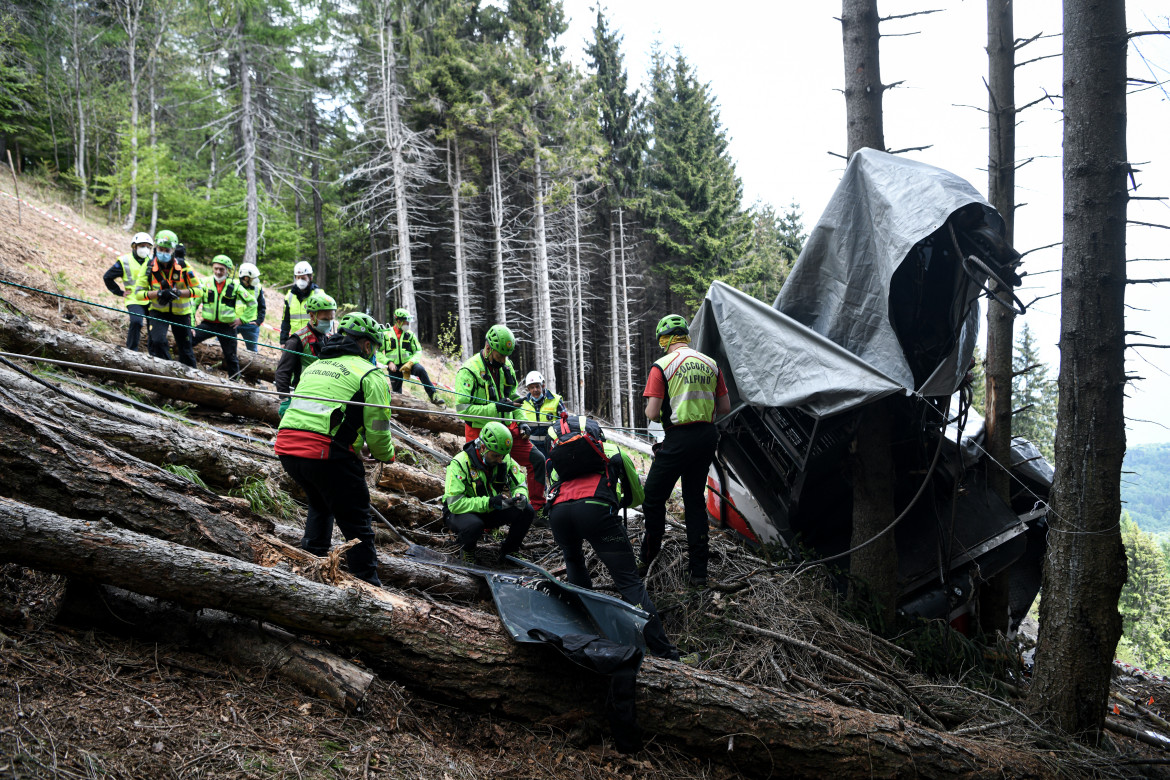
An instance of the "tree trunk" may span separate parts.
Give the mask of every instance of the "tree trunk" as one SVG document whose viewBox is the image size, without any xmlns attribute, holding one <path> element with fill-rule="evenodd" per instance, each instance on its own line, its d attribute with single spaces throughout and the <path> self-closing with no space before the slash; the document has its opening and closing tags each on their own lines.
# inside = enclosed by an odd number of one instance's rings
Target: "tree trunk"
<svg viewBox="0 0 1170 780">
<path fill-rule="evenodd" d="M 881 83 L 879 49 L 879 19 L 876 0 L 843 0 L 841 23 L 843 39 L 845 82 L 844 93 L 847 111 L 847 157 L 863 147 L 885 151 L 882 103 L 884 87 Z"/>
<path fill-rule="evenodd" d="M 74 75 L 75 102 L 77 114 L 77 133 L 76 138 L 75 169 L 80 188 L 80 212 L 83 216 L 88 195 L 86 161 L 86 117 L 83 103 L 82 78 L 84 55 L 81 48 L 80 13 L 82 6 L 76 3 L 72 8 L 72 16 L 71 35 Z"/>
<path fill-rule="evenodd" d="M 306 104 L 309 115 L 311 160 L 310 169 L 316 242 L 317 257 L 314 277 L 317 284 L 323 289 L 327 288 L 328 272 L 325 232 L 323 218 L 323 202 L 320 191 L 320 137 L 316 105 L 311 100 Z"/>
<path fill-rule="evenodd" d="M 318 583 L 276 567 L 268 568 L 159 541 L 98 522 L 85 523 L 5 499 L 0 499 L 0 559 L 54 572 L 86 576 L 108 584 L 201 609 L 230 609 L 233 613 L 353 645 L 379 665 L 419 689 L 463 707 L 493 707 L 508 717 L 568 727 L 602 709 L 606 687 L 598 678 L 541 647 L 516 645 L 502 629 L 497 616 L 457 606 L 437 607 L 429 601 L 343 578 L 344 588 Z M 639 721 L 660 740 L 711 760 L 732 761 L 740 773 L 765 774 L 782 765 L 788 776 L 852 778 L 897 777 L 912 774 L 934 777 L 1019 777 L 1044 775 L 1046 767 L 1028 754 L 939 733 L 897 717 L 833 706 L 650 658 L 639 671 Z"/>
<path fill-rule="evenodd" d="M 152 182 L 151 213 L 149 228 L 149 234 L 153 238 L 157 230 L 159 197 L 160 191 L 160 177 L 157 152 L 156 154 L 157 138 L 156 103 L 156 63 L 158 44 L 157 41 L 152 50 L 149 72 L 149 115 L 151 160 L 153 181 Z"/>
<path fill-rule="evenodd" d="M 403 493 L 424 500 L 434 499 L 444 494 L 444 480 L 428 473 L 424 470 L 399 463 L 380 464 L 380 471 L 377 481 L 378 486 L 389 489 L 397 493 Z"/>
<path fill-rule="evenodd" d="M 144 0 L 124 0 L 124 4 L 119 4 L 119 20 L 127 36 L 127 52 L 130 99 L 130 139 L 131 149 L 130 172 L 130 203 L 126 219 L 122 226 L 124 231 L 131 231 L 135 224 L 138 205 L 138 141 L 139 107 L 138 95 L 140 74 L 137 62 L 137 46 Z"/>
<path fill-rule="evenodd" d="M 259 197 L 256 164 L 255 106 L 253 102 L 251 65 L 249 58 L 250 39 L 246 32 L 246 11 L 241 9 L 238 20 L 237 37 L 239 72 L 241 98 L 240 115 L 240 128 L 244 174 L 246 187 L 246 230 L 243 262 L 256 264 L 258 255 Z"/>
<path fill-rule="evenodd" d="M 462 173 L 457 134 L 452 130 L 452 138 L 447 141 L 448 161 L 448 183 L 450 187 L 452 200 L 454 249 L 455 257 L 455 274 L 459 339 L 462 355 L 470 355 L 475 349 L 472 338 L 467 264 L 464 256 L 462 214 L 461 207 Z"/>
<path fill-rule="evenodd" d="M 311 696 L 323 699 L 343 713 L 360 713 L 366 696 L 375 678 L 373 674 L 325 649 L 302 642 L 286 632 L 254 626 L 225 613 L 203 611 L 195 613 L 123 590 L 71 580 L 58 619 L 76 625 L 98 628 L 116 635 L 137 637 L 142 641 L 176 643 L 213 658 L 227 660 L 239 667 L 256 667 L 258 672 L 283 678 Z"/>
<path fill-rule="evenodd" d="M 535 144 L 534 163 L 535 237 L 536 241 L 535 273 L 534 278 L 537 306 L 534 327 L 536 339 L 536 365 L 545 376 L 548 389 L 555 394 L 556 384 L 553 343 L 550 282 L 544 202 L 544 182 L 542 174 L 542 149 L 538 137 Z"/>
<path fill-rule="evenodd" d="M 1126 282 L 1126 77 L 1127 31 L 1123 1 L 1067 0 L 1064 5 L 1064 218 L 1058 419 L 1050 527 L 1043 579 L 1036 670 L 1027 703 L 1066 731 L 1096 739 L 1103 727 L 1112 663 L 1123 625 L 1116 604 L 1128 570 L 1120 532 L 1120 475 L 1125 446 L 1124 414 L 1124 297 Z"/>
<path fill-rule="evenodd" d="M 581 409 L 580 398 L 580 387 L 576 360 L 578 332 L 578 318 L 581 314 L 578 298 L 580 292 L 574 281 L 570 265 L 567 287 L 569 293 L 568 300 L 569 327 L 566 348 L 566 382 L 568 386 L 568 407 L 575 410 Z M 574 177 L 572 195 L 573 223 L 573 250 L 576 257 L 580 256 L 580 236 L 578 190 L 578 182 Z"/>
<path fill-rule="evenodd" d="M 576 289 L 577 320 L 576 318 L 577 332 L 576 337 L 577 351 L 576 356 L 570 356 L 570 360 L 577 359 L 577 400 L 574 409 L 579 413 L 583 413 L 586 407 L 586 396 L 585 387 L 586 377 L 584 323 L 585 312 L 584 297 L 584 289 L 581 259 L 581 248 L 579 224 L 579 216 L 575 199 L 575 271 L 573 283 Z"/>
<path fill-rule="evenodd" d="M 0 311 L 0 346 L 4 351 L 31 354 L 96 367 L 89 370 L 73 366 L 74 370 L 97 374 L 106 378 L 117 376 L 120 380 L 173 398 L 198 404 L 267 422 L 274 425 L 279 423 L 277 396 L 257 394 L 251 389 L 182 365 L 176 362 L 160 359 L 52 328 Z M 97 367 L 110 368 L 128 372 L 114 375 Z M 192 384 L 173 380 L 177 378 L 211 384 Z"/>
<path fill-rule="evenodd" d="M 989 200 L 1006 222 L 1005 240 L 1011 245 L 1014 237 L 1015 128 L 1016 116 L 1014 94 L 1015 45 L 1012 0 L 987 0 L 988 21 L 989 97 Z M 989 487 L 1010 506 L 1010 479 L 1008 471 L 998 464 L 1010 465 L 1012 429 L 1012 383 L 1014 310 L 989 299 L 987 303 L 985 442 L 990 459 L 987 476 Z M 991 635 L 996 631 L 1007 632 L 1009 627 L 1010 568 L 981 586 L 979 600 L 979 621 L 981 629 Z"/>
<path fill-rule="evenodd" d="M 623 336 L 625 351 L 625 385 L 628 409 L 628 425 L 635 426 L 635 398 L 632 369 L 632 334 L 629 315 L 630 302 L 628 293 L 624 235 L 624 217 L 623 210 L 619 207 L 618 214 L 618 228 L 620 255 L 621 305 L 623 324 Z"/>
<path fill-rule="evenodd" d="M 610 339 L 609 343 L 611 367 L 611 414 L 614 424 L 620 426 L 622 421 L 621 384 L 620 380 L 621 366 L 617 328 L 611 326 L 618 321 L 619 314 L 617 293 L 618 287 L 617 258 L 617 250 L 615 236 L 615 228 L 611 212 L 609 221 L 610 287 Z"/>
<path fill-rule="evenodd" d="M 417 310 L 411 251 L 411 240 L 407 200 L 406 167 L 404 158 L 405 132 L 399 113 L 399 86 L 397 76 L 397 63 L 391 18 L 387 9 L 384 15 L 380 39 L 382 44 L 382 64 L 386 143 L 392 154 L 392 169 L 397 223 L 399 286 L 400 305 L 408 311 L 413 319 L 417 315 Z M 385 300 L 389 289 L 374 290 L 382 301 L 380 321 L 385 319 Z"/>
<path fill-rule="evenodd" d="M 493 132 L 490 141 L 492 176 L 490 199 L 490 212 L 494 235 L 495 312 L 495 322 L 503 325 L 507 325 L 507 309 L 506 305 L 503 248 L 503 235 L 504 209 L 502 183 L 500 172 L 498 138 L 498 133 Z M 462 358 L 467 359 L 474 350 L 463 353 Z"/>
</svg>

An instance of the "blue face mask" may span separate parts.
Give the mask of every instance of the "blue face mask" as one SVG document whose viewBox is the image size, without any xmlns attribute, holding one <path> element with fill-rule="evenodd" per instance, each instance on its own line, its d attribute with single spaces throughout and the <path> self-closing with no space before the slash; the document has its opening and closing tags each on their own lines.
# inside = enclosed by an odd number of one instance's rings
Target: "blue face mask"
<svg viewBox="0 0 1170 780">
<path fill-rule="evenodd" d="M 170 251 L 156 250 L 156 256 L 160 263 L 168 263 L 172 261 L 173 257 L 173 252 Z"/>
</svg>

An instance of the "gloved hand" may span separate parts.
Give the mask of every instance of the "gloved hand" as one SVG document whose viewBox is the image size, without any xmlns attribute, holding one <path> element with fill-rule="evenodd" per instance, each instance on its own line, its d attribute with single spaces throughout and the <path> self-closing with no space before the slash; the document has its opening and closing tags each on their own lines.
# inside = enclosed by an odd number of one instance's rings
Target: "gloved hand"
<svg viewBox="0 0 1170 780">
<path fill-rule="evenodd" d="M 403 364 L 400 368 L 401 372 L 404 377 L 410 375 L 413 364 L 409 362 Z"/>
<path fill-rule="evenodd" d="M 174 257 L 178 259 L 185 259 L 186 254 L 186 250 L 185 245 L 180 243 L 176 247 L 174 251 Z"/>
<path fill-rule="evenodd" d="M 291 398 L 286 398 L 280 402 L 278 412 L 280 417 L 284 417 L 283 416 L 289 407 L 291 403 Z"/>
<path fill-rule="evenodd" d="M 167 304 L 171 303 L 179 297 L 178 291 L 173 288 L 166 288 L 159 291 L 157 299 L 160 303 Z"/>
<path fill-rule="evenodd" d="M 506 401 L 496 401 L 495 406 L 497 413 L 503 415 L 510 415 L 516 409 L 512 404 Z"/>
<path fill-rule="evenodd" d="M 519 432 L 521 437 L 525 439 L 529 438 L 531 434 L 531 427 L 526 423 L 520 423 L 519 428 Z"/>
<path fill-rule="evenodd" d="M 494 511 L 498 511 L 504 508 L 509 499 L 502 494 L 497 494 L 489 499 L 489 508 Z"/>
</svg>

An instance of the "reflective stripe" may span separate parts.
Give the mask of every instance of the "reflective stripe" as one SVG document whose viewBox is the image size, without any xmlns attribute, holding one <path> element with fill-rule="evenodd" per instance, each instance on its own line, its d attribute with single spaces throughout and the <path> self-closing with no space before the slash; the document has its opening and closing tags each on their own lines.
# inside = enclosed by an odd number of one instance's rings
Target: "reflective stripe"
<svg viewBox="0 0 1170 780">
<path fill-rule="evenodd" d="M 472 403 L 457 403 L 455 407 L 457 412 L 465 412 L 471 407 Z"/>
<path fill-rule="evenodd" d="M 713 401 L 715 398 L 715 393 L 712 391 L 691 390 L 671 397 L 672 403 L 676 401 L 680 403 L 687 401 Z"/>
<path fill-rule="evenodd" d="M 309 318 L 308 313 L 303 313 L 299 314 L 290 314 L 290 320 L 308 320 Z"/>
<path fill-rule="evenodd" d="M 302 398 L 294 397 L 291 402 L 289 408 L 315 413 L 324 414 L 331 414 L 336 407 L 326 404 Z"/>
<path fill-rule="evenodd" d="M 386 431 L 390 430 L 391 424 L 391 420 L 374 420 L 367 424 L 366 428 L 371 431 Z"/>
<path fill-rule="evenodd" d="M 663 369 L 665 377 L 668 382 L 685 361 L 689 357 L 693 357 L 706 365 L 714 371 L 718 371 L 717 364 L 706 356 L 692 349 L 684 347 L 676 351 L 675 355 L 680 355 L 682 359 L 673 360 Z"/>
</svg>

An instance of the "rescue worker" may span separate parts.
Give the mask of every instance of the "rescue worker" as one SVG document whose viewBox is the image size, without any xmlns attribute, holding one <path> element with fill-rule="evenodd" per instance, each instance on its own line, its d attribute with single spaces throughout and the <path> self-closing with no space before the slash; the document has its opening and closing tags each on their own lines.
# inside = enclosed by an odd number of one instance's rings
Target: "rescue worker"
<svg viewBox="0 0 1170 780">
<path fill-rule="evenodd" d="M 524 383 L 528 394 L 521 399 L 520 410 L 522 417 L 531 427 L 530 439 L 534 448 L 538 449 L 547 459 L 548 453 L 548 436 L 549 424 L 559 419 L 566 409 L 562 396 L 553 393 L 545 388 L 545 379 L 539 371 L 531 371 L 525 378 Z"/>
<path fill-rule="evenodd" d="M 442 408 L 446 405 L 445 401 L 435 395 L 436 389 L 430 379 L 427 370 L 417 361 L 422 350 L 416 335 L 411 331 L 407 330 L 407 326 L 413 318 L 405 308 L 397 308 L 394 313 L 394 325 L 384 331 L 384 354 L 379 356 L 380 363 L 384 355 L 393 392 L 401 392 L 404 377 L 413 375 L 419 379 L 431 402 Z"/>
<path fill-rule="evenodd" d="M 304 371 L 318 359 L 324 341 L 333 331 L 337 306 L 335 300 L 320 290 L 316 290 L 304 303 L 309 317 L 308 323 L 289 338 L 283 345 L 283 350 L 274 377 L 276 390 L 282 393 L 289 393 L 296 388 Z M 279 411 L 282 417 L 292 401 L 285 397 L 280 404 Z"/>
<path fill-rule="evenodd" d="M 215 337 L 219 342 L 223 355 L 225 369 L 233 379 L 239 375 L 237 328 L 243 324 L 248 305 L 255 306 L 255 294 L 231 277 L 235 265 L 229 256 L 219 254 L 212 259 L 212 278 L 203 283 L 200 298 L 202 318 L 194 339 L 196 345 Z"/>
<path fill-rule="evenodd" d="M 529 502 L 524 476 L 519 465 L 509 455 L 513 442 L 512 432 L 500 422 L 492 421 L 484 425 L 447 467 L 444 496 L 446 510 L 444 517 L 445 523 L 455 534 L 461 546 L 461 558 L 466 563 L 475 563 L 476 547 L 485 529 L 495 529 L 507 525 L 509 530 L 498 551 L 499 558 L 518 552 L 525 537 L 535 518 L 535 511 Z"/>
<path fill-rule="evenodd" d="M 131 251 L 119 257 L 103 276 L 103 280 L 108 290 L 116 296 L 124 299 L 129 317 L 129 324 L 125 347 L 131 350 L 137 351 L 147 310 L 147 301 L 136 289 L 136 278 L 141 267 L 148 262 L 152 254 L 154 242 L 148 233 L 140 232 L 133 237 L 130 243 Z M 119 288 L 115 281 L 120 276 L 125 289 Z"/>
<path fill-rule="evenodd" d="M 280 340 L 282 344 L 287 340 L 293 331 L 303 327 L 308 318 L 304 303 L 314 290 L 321 289 L 312 281 L 313 271 L 312 267 L 307 261 L 298 261 L 294 267 L 294 282 L 292 288 L 286 293 L 280 333 Z"/>
<path fill-rule="evenodd" d="M 166 331 L 170 328 L 174 337 L 179 360 L 185 365 L 195 368 L 196 362 L 191 342 L 191 319 L 200 284 L 197 275 L 188 268 L 185 260 L 176 258 L 175 249 L 178 245 L 177 235 L 169 230 L 162 230 L 157 234 L 153 258 L 142 265 L 135 279 L 135 291 L 149 302 L 148 349 L 150 356 L 171 360 Z"/>
<path fill-rule="evenodd" d="M 652 365 L 643 396 L 647 399 L 645 413 L 648 420 L 662 422 L 666 436 L 656 454 L 645 483 L 644 519 L 645 533 L 640 552 L 639 571 L 643 574 L 660 551 L 666 523 L 666 501 L 681 476 L 688 545 L 689 582 L 696 587 L 706 587 L 709 550 L 708 525 L 704 496 L 707 475 L 715 455 L 718 433 L 713 423 L 715 416 L 730 413 L 730 403 L 722 373 L 713 359 L 689 347 L 689 326 L 682 316 L 671 314 L 662 318 L 656 327 L 656 335 L 665 355 Z"/>
<path fill-rule="evenodd" d="M 245 262 L 241 264 L 238 273 L 240 285 L 255 296 L 255 301 L 247 303 L 242 317 L 243 323 L 236 329 L 250 352 L 258 353 L 259 330 L 266 317 L 266 303 L 264 293 L 259 281 L 260 272 L 255 264 Z"/>
<path fill-rule="evenodd" d="M 395 452 L 390 430 L 390 399 L 387 383 L 373 363 L 374 350 L 380 338 L 380 327 L 368 314 L 351 312 L 339 321 L 339 332 L 323 345 L 319 360 L 305 370 L 287 413 L 282 417 L 274 448 L 284 469 L 305 493 L 309 507 L 301 548 L 321 557 L 329 552 L 334 521 L 346 540 L 360 539 L 360 543 L 346 552 L 349 573 L 374 585 L 380 585 L 371 519 L 369 493 L 360 454 L 364 441 L 375 460 L 394 462 Z M 373 404 L 378 406 L 357 406 L 353 402 Z"/>
<path fill-rule="evenodd" d="M 529 439 L 531 428 L 522 418 L 517 405 L 508 400 L 515 397 L 518 383 L 515 370 L 508 356 L 515 350 L 515 340 L 511 331 L 505 325 L 495 324 L 487 332 L 483 349 L 465 362 L 456 374 L 456 390 L 459 395 L 456 409 L 465 419 L 465 439 L 469 442 L 477 438 L 486 421 L 483 417 L 498 417 L 512 433 L 511 457 L 526 469 L 528 492 L 532 505 L 539 511 L 544 507 L 545 459 L 541 450 L 534 450 Z"/>
<path fill-rule="evenodd" d="M 680 660 L 679 651 L 668 638 L 660 618 L 638 573 L 634 552 L 618 513 L 621 508 L 639 506 L 643 500 L 643 490 L 636 468 L 629 456 L 616 445 L 605 440 L 603 435 L 600 442 L 607 460 L 599 460 L 597 471 L 561 481 L 557 477 L 554 464 L 550 470 L 549 522 L 555 541 L 564 555 L 568 583 L 591 590 L 593 585 L 583 550 L 583 542 L 587 541 L 610 574 L 616 588 L 627 603 L 638 605 L 651 616 L 642 631 L 650 654 L 670 660 Z M 578 422 L 583 432 L 587 418 L 574 416 L 565 422 Z M 550 440 L 557 440 L 559 423 L 550 426 Z"/>
</svg>

